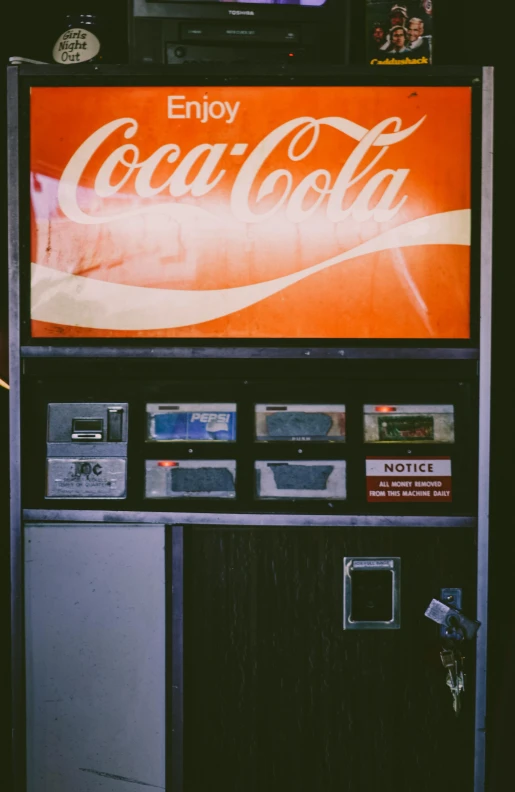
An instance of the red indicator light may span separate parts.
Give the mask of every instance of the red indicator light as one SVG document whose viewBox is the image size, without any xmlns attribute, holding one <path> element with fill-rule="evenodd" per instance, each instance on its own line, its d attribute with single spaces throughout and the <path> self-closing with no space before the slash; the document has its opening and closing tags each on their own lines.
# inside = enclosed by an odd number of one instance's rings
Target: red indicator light
<svg viewBox="0 0 515 792">
<path fill-rule="evenodd" d="M 375 409 L 376 412 L 380 412 L 384 413 L 389 412 L 394 412 L 396 411 L 396 407 L 390 406 L 376 406 Z"/>
<path fill-rule="evenodd" d="M 174 467 L 179 465 L 179 463 L 175 461 L 159 461 L 158 460 L 157 465 L 163 467 Z"/>
<path fill-rule="evenodd" d="M 290 57 L 294 57 L 294 53 L 289 53 L 288 56 Z"/>
</svg>

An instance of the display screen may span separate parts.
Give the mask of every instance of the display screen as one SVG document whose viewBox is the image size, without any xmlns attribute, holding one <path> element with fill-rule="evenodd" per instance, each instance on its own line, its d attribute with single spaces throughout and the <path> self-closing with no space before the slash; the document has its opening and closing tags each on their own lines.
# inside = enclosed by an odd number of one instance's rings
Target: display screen
<svg viewBox="0 0 515 792">
<path fill-rule="evenodd" d="M 228 2 L 232 4 L 237 3 L 267 5 L 286 5 L 309 6 L 320 6 L 325 4 L 328 0 L 179 0 L 183 2 L 196 2 L 223 3 Z M 159 0 L 159 2 L 177 2 L 177 0 Z M 158 1 L 156 0 L 146 0 L 151 3 Z"/>
<path fill-rule="evenodd" d="M 67 87 L 32 87 L 30 96 L 31 150 L 31 312 L 33 337 L 65 337 L 215 339 L 462 339 L 470 338 L 471 87 L 212 85 L 101 87 L 77 84 Z"/>
<path fill-rule="evenodd" d="M 73 431 L 103 431 L 103 423 L 102 419 L 73 419 Z"/>
</svg>

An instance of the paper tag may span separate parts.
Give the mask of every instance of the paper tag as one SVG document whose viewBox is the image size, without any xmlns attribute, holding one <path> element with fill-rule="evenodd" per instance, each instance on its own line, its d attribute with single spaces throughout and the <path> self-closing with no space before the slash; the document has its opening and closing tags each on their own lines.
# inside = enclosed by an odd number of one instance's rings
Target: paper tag
<svg viewBox="0 0 515 792">
<path fill-rule="evenodd" d="M 353 561 L 352 566 L 353 569 L 393 569 L 394 564 L 392 559 L 366 559 L 362 560 L 357 560 Z"/>
<path fill-rule="evenodd" d="M 425 613 L 425 616 L 437 623 L 442 625 L 446 623 L 447 617 L 451 609 L 447 606 L 439 601 L 435 599 L 433 599 Z"/>
</svg>

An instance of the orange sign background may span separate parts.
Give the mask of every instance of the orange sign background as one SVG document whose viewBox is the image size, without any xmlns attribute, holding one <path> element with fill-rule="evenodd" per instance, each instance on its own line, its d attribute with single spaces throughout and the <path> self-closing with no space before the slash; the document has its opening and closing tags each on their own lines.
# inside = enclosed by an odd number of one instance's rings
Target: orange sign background
<svg viewBox="0 0 515 792">
<path fill-rule="evenodd" d="M 329 338 L 469 338 L 470 319 L 470 162 L 471 95 L 468 87 L 176 87 L 32 88 L 31 101 L 32 336 L 36 337 Z M 291 129 L 277 132 L 275 144 L 268 136 L 291 121 Z"/>
</svg>

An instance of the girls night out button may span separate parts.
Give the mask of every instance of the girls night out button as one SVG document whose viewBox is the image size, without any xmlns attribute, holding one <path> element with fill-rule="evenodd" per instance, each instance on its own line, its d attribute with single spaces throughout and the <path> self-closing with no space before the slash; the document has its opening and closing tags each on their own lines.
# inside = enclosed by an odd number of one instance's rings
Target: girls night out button
<svg viewBox="0 0 515 792">
<path fill-rule="evenodd" d="M 452 502 L 452 474 L 450 457 L 437 457 L 425 458 L 404 457 L 390 458 L 368 457 L 366 461 L 367 502 Z"/>
</svg>

